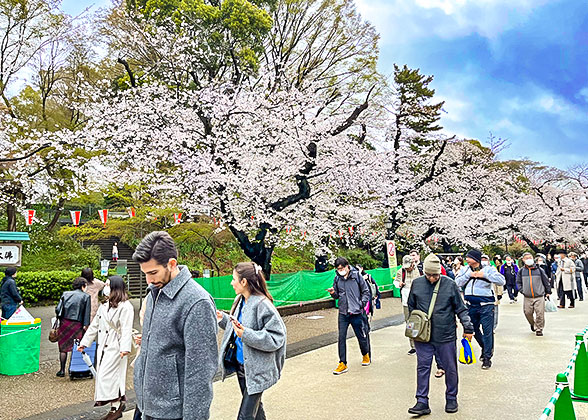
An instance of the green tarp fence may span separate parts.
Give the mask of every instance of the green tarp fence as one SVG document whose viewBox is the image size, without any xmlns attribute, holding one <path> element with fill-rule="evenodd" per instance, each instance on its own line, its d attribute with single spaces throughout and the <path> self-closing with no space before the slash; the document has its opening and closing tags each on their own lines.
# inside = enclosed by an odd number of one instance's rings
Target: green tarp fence
<svg viewBox="0 0 588 420">
<path fill-rule="evenodd" d="M 0 332 L 0 374 L 7 375 L 20 375 L 39 371 L 40 344 L 41 336 L 41 322 L 35 324 L 21 325 L 2 325 Z"/>
<path fill-rule="evenodd" d="M 280 274 L 272 274 L 271 279 L 267 284 L 276 306 L 299 304 L 311 301 L 332 299 L 326 289 L 332 287 L 335 274 L 335 269 L 321 273 L 317 273 L 310 271 L 302 271 L 294 273 Z M 222 277 L 202 278 L 195 279 L 214 297 L 218 309 L 229 310 L 235 297 L 235 293 L 231 285 L 232 276 L 220 276 Z M 400 290 L 393 285 L 393 279 L 400 266 L 390 269 L 381 268 L 367 271 L 374 279 L 382 291 L 393 290 L 393 297 L 400 297 Z"/>
</svg>

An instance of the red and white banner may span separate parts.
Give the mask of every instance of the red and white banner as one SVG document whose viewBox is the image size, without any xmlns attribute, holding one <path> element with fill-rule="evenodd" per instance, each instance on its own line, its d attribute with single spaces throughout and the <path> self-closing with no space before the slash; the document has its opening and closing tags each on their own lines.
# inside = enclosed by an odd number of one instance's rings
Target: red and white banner
<svg viewBox="0 0 588 420">
<path fill-rule="evenodd" d="M 135 208 L 131 207 L 132 208 L 127 209 L 127 211 L 129 215 L 130 218 L 135 218 L 136 216 L 136 212 Z"/>
<path fill-rule="evenodd" d="M 104 226 L 105 227 L 107 222 L 109 209 L 104 209 L 102 210 L 98 210 L 98 211 L 100 218 L 100 219 Z"/>
<path fill-rule="evenodd" d="M 180 224 L 182 220 L 182 217 L 183 213 L 174 213 L 174 219 L 176 224 Z"/>
<path fill-rule="evenodd" d="M 81 219 L 81 210 L 73 210 L 71 211 L 70 212 L 70 216 L 72 220 L 72 224 L 75 226 L 79 226 Z"/>
<path fill-rule="evenodd" d="M 25 221 L 27 226 L 29 226 L 33 224 L 33 220 L 35 216 L 36 212 L 35 210 L 25 210 Z"/>
</svg>

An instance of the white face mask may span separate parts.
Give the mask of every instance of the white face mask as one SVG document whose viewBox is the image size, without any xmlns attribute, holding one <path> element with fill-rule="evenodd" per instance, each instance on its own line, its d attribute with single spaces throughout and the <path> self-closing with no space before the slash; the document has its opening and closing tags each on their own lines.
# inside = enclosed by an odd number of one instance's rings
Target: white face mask
<svg viewBox="0 0 588 420">
<path fill-rule="evenodd" d="M 339 271 L 341 270 L 337 270 L 337 272 L 340 276 L 344 277 L 347 273 L 345 270 Z"/>
<path fill-rule="evenodd" d="M 484 268 L 485 267 L 489 265 L 489 262 L 487 261 L 482 261 L 481 264 Z"/>
<path fill-rule="evenodd" d="M 524 260 L 524 263 L 528 266 L 532 266 L 534 264 L 534 260 L 532 258 L 528 258 Z"/>
<path fill-rule="evenodd" d="M 512 265 L 512 261 L 507 261 L 507 263 L 506 261 L 507 265 L 510 265 L 508 266 Z"/>
<path fill-rule="evenodd" d="M 110 286 L 106 285 L 103 290 L 103 292 L 104 296 L 109 296 L 110 294 Z"/>
</svg>

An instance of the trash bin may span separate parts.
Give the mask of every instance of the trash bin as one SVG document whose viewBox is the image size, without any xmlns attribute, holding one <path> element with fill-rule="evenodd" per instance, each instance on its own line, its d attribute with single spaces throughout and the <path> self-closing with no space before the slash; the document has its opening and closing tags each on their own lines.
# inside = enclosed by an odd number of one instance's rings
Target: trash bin
<svg viewBox="0 0 588 420">
<path fill-rule="evenodd" d="M 0 366 L 0 374 L 7 375 L 22 375 L 39 371 L 40 344 L 41 338 L 41 319 L 36 319 L 34 324 L 27 324 L 23 325 L 15 324 L 2 324 L 0 332 Z"/>
</svg>

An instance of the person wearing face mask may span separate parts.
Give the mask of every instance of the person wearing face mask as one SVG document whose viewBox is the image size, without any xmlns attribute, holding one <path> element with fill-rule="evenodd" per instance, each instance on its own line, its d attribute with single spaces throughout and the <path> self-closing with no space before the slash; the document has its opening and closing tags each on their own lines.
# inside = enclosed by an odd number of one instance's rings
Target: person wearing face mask
<svg viewBox="0 0 588 420">
<path fill-rule="evenodd" d="M 495 298 L 493 290 L 493 283 L 503 287 L 505 283 L 505 277 L 490 265 L 482 266 L 482 254 L 480 250 L 472 249 L 467 253 L 466 258 L 468 266 L 462 268 L 456 277 L 456 284 L 464 289 L 464 299 L 467 305 L 470 317 L 474 327 L 475 336 L 474 337 L 482 349 L 482 369 L 487 370 L 492 366 L 491 360 L 494 350 L 494 330 Z"/>
<path fill-rule="evenodd" d="M 495 306 L 494 322 L 494 326 L 493 330 L 495 331 L 497 327 L 498 323 L 499 313 L 499 307 L 504 291 L 504 287 L 494 283 L 492 285 L 495 298 L 494 304 Z M 490 260 L 488 255 L 482 255 L 481 266 L 485 267 L 490 265 L 496 268 Z"/>
<path fill-rule="evenodd" d="M 566 295 L 569 298 L 570 302 L 569 308 L 575 308 L 575 297 L 576 287 L 575 274 L 576 264 L 569 258 L 564 250 L 559 252 L 559 259 L 556 274 L 556 278 L 558 291 L 561 290 L 560 305 L 557 307 L 564 310 L 565 306 Z"/>
<path fill-rule="evenodd" d="M 132 259 L 139 263 L 149 285 L 145 304 L 146 308 L 141 339 L 141 352 L 135 361 L 134 384 L 138 409 L 142 414 L 143 420 L 162 419 L 209 420 L 213 391 L 212 382 L 218 366 L 217 332 L 218 328 L 215 303 L 209 293 L 193 280 L 188 267 L 178 265 L 176 244 L 167 232 L 157 231 L 147 235 L 136 248 Z"/>
<path fill-rule="evenodd" d="M 537 253 L 536 256 L 535 261 L 538 266 L 544 271 L 548 278 L 551 278 L 551 264 L 548 263 L 546 255 L 541 253 Z"/>
<path fill-rule="evenodd" d="M 575 263 L 575 272 L 576 284 L 579 297 L 579 300 L 582 301 L 584 296 L 583 291 L 583 276 L 584 266 L 581 260 L 575 252 L 570 252 L 570 256 L 571 260 Z"/>
<path fill-rule="evenodd" d="M 408 321 L 409 315 L 408 304 L 408 300 L 413 280 L 421 276 L 415 266 L 413 258 L 409 255 L 405 255 L 402 260 L 402 269 L 397 271 L 394 284 L 400 291 L 405 321 Z M 409 355 L 412 355 L 416 353 L 413 340 L 409 338 L 410 346 Z"/>
<path fill-rule="evenodd" d="M 333 286 L 327 290 L 334 299 L 339 299 L 339 305 L 338 328 L 339 332 L 338 341 L 339 363 L 333 374 L 339 375 L 348 371 L 346 348 L 347 332 L 350 324 L 351 325 L 358 340 L 361 352 L 363 357 L 362 362 L 362 366 L 369 366 L 371 363 L 369 352 L 369 343 L 364 309 L 370 299 L 370 293 L 367 284 L 358 271 L 351 267 L 346 259 L 342 257 L 338 257 L 335 261 L 336 274 Z"/>
<path fill-rule="evenodd" d="M 522 257 L 524 265 L 519 271 L 517 277 L 517 284 L 524 297 L 523 310 L 526 318 L 530 325 L 531 330 L 538 336 L 543 336 L 545 307 L 545 300 L 549 298 L 551 291 L 549 279 L 544 270 L 536 264 L 530 252 L 525 252 Z"/>
<path fill-rule="evenodd" d="M 517 301 L 518 291 L 516 284 L 516 277 L 518 273 L 519 268 L 515 262 L 512 257 L 507 255 L 505 258 L 505 264 L 501 265 L 500 272 L 504 277 L 506 282 L 506 289 L 508 293 L 510 300 L 510 305 Z"/>
</svg>

